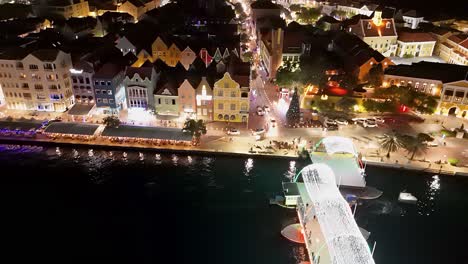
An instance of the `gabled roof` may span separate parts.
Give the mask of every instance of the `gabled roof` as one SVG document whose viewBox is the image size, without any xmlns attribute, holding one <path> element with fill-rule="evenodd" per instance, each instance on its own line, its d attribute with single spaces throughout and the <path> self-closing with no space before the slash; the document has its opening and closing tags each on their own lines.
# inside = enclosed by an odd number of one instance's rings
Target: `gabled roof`
<svg viewBox="0 0 468 264">
<path fill-rule="evenodd" d="M 382 23 L 378 26 L 374 23 L 372 19 L 361 19 L 359 23 L 359 27 L 353 27 L 353 31 L 355 31 L 355 34 L 359 35 L 363 37 L 370 37 L 391 36 L 397 36 L 393 19 L 382 19 Z M 387 24 L 388 22 L 390 26 L 387 29 Z"/>
<path fill-rule="evenodd" d="M 436 39 L 435 38 L 431 36 L 431 34 L 423 32 L 399 32 L 398 36 L 398 40 L 404 42 L 425 42 L 436 41 Z"/>
<path fill-rule="evenodd" d="M 468 49 L 468 38 L 465 39 L 465 40 L 458 44 L 460 45 L 466 49 Z"/>
<path fill-rule="evenodd" d="M 42 50 L 37 50 L 32 52 L 31 55 L 35 56 L 37 58 L 42 61 L 55 61 L 56 58 L 60 51 L 61 50 L 55 49 L 40 49 Z"/>
<path fill-rule="evenodd" d="M 404 16 L 416 18 L 422 18 L 423 16 L 419 11 L 413 10 L 408 10 L 410 11 L 403 12 L 402 16 L 403 15 Z"/>
<path fill-rule="evenodd" d="M 437 35 L 442 36 L 448 33 L 452 32 L 452 30 L 446 28 L 438 27 L 434 27 L 431 31 L 432 33 Z"/>
<path fill-rule="evenodd" d="M 94 74 L 93 78 L 101 78 L 108 79 L 113 78 L 118 74 L 121 72 L 122 68 L 120 65 L 112 63 L 106 63 Z"/>
<path fill-rule="evenodd" d="M 141 78 L 145 79 L 146 78 L 149 80 L 151 80 L 153 69 L 152 67 L 145 67 L 141 66 L 143 67 L 127 67 L 125 72 L 125 76 L 130 77 L 128 78 L 133 78 L 135 74 L 138 74 Z"/>
<path fill-rule="evenodd" d="M 455 35 L 451 35 L 448 39 L 458 44 L 459 44 L 466 40 L 467 38 L 468 40 L 468 36 L 464 34 L 457 34 Z"/>
</svg>

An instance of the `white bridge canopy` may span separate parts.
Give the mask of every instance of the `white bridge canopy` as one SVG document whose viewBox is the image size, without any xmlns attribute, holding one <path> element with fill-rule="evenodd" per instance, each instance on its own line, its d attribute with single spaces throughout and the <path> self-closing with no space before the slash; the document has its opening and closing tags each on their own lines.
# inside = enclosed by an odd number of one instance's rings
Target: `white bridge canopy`
<svg viewBox="0 0 468 264">
<path fill-rule="evenodd" d="M 349 153 L 354 155 L 357 156 L 357 152 L 351 139 L 343 137 L 335 136 L 330 136 L 322 139 L 321 142 L 322 143 L 325 149 L 328 154 L 343 153 Z"/>
<path fill-rule="evenodd" d="M 309 197 L 315 210 L 316 216 L 325 239 L 331 259 L 333 264 L 375 264 L 368 245 L 355 221 L 350 208 L 336 186 L 335 177 L 332 170 L 328 165 L 322 164 L 311 164 L 304 168 L 301 174 Z"/>
</svg>

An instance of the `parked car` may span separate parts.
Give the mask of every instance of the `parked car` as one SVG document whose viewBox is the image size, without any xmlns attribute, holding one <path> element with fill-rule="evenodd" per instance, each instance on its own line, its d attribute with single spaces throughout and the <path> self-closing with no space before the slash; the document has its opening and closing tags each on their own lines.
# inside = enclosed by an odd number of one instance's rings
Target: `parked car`
<svg viewBox="0 0 468 264">
<path fill-rule="evenodd" d="M 326 128 L 328 131 L 334 131 L 338 130 L 338 125 L 334 124 L 335 125 L 327 125 Z"/>
<path fill-rule="evenodd" d="M 265 105 L 263 108 L 263 109 L 265 112 L 269 112 L 270 110 L 269 106 Z"/>
<path fill-rule="evenodd" d="M 381 123 L 385 123 L 385 120 L 383 118 L 379 117 L 374 117 L 371 119 L 373 119 L 378 123 L 383 124 Z"/>
<path fill-rule="evenodd" d="M 429 147 L 437 147 L 438 145 L 439 144 L 435 141 L 428 141 L 424 143 Z"/>
<path fill-rule="evenodd" d="M 377 124 L 375 120 L 373 119 L 367 119 L 362 123 L 363 127 L 368 127 L 372 128 L 377 127 Z"/>
<path fill-rule="evenodd" d="M 261 109 L 257 109 L 257 115 L 262 116 L 264 116 L 265 112 Z"/>
<path fill-rule="evenodd" d="M 264 128 L 258 128 L 252 131 L 253 136 L 254 135 L 260 135 L 266 132 Z"/>
<path fill-rule="evenodd" d="M 228 130 L 227 133 L 229 135 L 240 135 L 240 131 L 239 130 L 235 128 L 232 128 Z"/>
<path fill-rule="evenodd" d="M 327 126 L 332 125 L 337 125 L 337 122 L 335 120 L 331 119 L 327 119 L 325 122 L 326 127 Z"/>
<path fill-rule="evenodd" d="M 363 118 L 353 118 L 352 121 L 354 121 L 355 124 L 363 124 L 363 122 L 367 119 Z"/>
<path fill-rule="evenodd" d="M 270 121 L 270 123 L 272 127 L 276 127 L 276 120 L 273 118 L 271 118 Z"/>
<path fill-rule="evenodd" d="M 337 124 L 342 125 L 348 125 L 348 121 L 345 119 L 337 119 L 335 120 Z"/>
</svg>

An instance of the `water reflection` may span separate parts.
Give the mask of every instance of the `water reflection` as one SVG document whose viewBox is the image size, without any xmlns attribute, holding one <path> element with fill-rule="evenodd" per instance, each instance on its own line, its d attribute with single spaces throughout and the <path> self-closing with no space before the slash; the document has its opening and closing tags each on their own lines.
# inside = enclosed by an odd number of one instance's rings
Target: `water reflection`
<svg viewBox="0 0 468 264">
<path fill-rule="evenodd" d="M 418 206 L 418 214 L 424 216 L 430 216 L 435 210 L 435 202 L 440 191 L 441 186 L 440 183 L 440 179 L 438 175 L 435 175 L 426 181 L 427 188 L 424 194 L 424 197 L 421 198 L 417 204 Z"/>
</svg>

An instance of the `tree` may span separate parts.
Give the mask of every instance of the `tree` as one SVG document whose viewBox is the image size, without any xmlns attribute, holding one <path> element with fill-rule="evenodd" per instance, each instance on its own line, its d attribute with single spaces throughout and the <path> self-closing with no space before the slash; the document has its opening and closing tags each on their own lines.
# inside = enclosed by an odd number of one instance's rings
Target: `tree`
<svg viewBox="0 0 468 264">
<path fill-rule="evenodd" d="M 368 79 L 369 83 L 375 87 L 379 87 L 382 85 L 383 75 L 383 69 L 381 64 L 376 64 L 369 70 Z"/>
<path fill-rule="evenodd" d="M 192 137 L 192 142 L 196 145 L 200 143 L 200 139 L 202 135 L 206 134 L 207 132 L 206 126 L 203 120 L 199 120 L 189 119 L 184 124 L 182 131 L 186 133 L 190 133 Z"/>
<path fill-rule="evenodd" d="M 363 107 L 369 112 L 395 112 L 397 108 L 395 102 L 390 100 L 380 101 L 375 100 L 371 99 L 368 99 L 363 101 Z"/>
<path fill-rule="evenodd" d="M 417 138 L 422 142 L 430 142 L 434 140 L 434 138 L 428 134 L 426 133 L 418 133 Z"/>
<path fill-rule="evenodd" d="M 250 51 L 246 52 L 244 52 L 242 56 L 244 61 L 247 62 L 247 61 L 251 61 L 253 57 L 253 53 Z"/>
<path fill-rule="evenodd" d="M 118 117 L 116 116 L 108 116 L 104 118 L 103 119 L 103 124 L 107 127 L 118 127 L 120 125 L 120 121 Z"/>
<path fill-rule="evenodd" d="M 339 18 L 341 20 L 348 17 L 347 12 L 345 11 L 339 10 L 335 10 L 330 13 L 330 16 Z"/>
<path fill-rule="evenodd" d="M 297 91 L 297 89 L 294 89 L 291 101 L 288 109 L 286 114 L 286 118 L 289 125 L 293 125 L 299 122 L 300 120 L 300 110 L 299 97 Z"/>
<path fill-rule="evenodd" d="M 425 153 L 427 149 L 427 145 L 423 143 L 423 142 L 420 138 L 408 135 L 403 135 L 405 136 L 402 136 L 403 147 L 407 150 L 408 154 L 411 154 L 410 160 L 413 160 L 415 155 Z"/>
<path fill-rule="evenodd" d="M 320 17 L 321 13 L 320 9 L 302 7 L 298 13 L 297 12 L 297 17 L 300 22 L 307 24 L 312 24 Z"/>
<path fill-rule="evenodd" d="M 243 13 L 244 11 L 241 3 L 239 2 L 238 2 L 234 4 L 234 8 L 236 13 L 239 14 Z"/>
<path fill-rule="evenodd" d="M 402 147 L 403 147 L 403 143 L 399 134 L 394 133 L 392 134 L 384 134 L 383 137 L 380 142 L 381 146 L 381 148 L 387 151 L 387 158 L 390 158 L 390 153 L 396 151 Z"/>
<path fill-rule="evenodd" d="M 254 80 L 258 77 L 256 70 L 251 70 L 251 79 Z"/>
<path fill-rule="evenodd" d="M 355 75 L 347 73 L 343 78 L 340 83 L 340 86 L 347 89 L 347 90 L 351 91 L 356 88 L 357 84 L 357 78 Z"/>
<path fill-rule="evenodd" d="M 349 112 L 353 110 L 354 105 L 358 104 L 357 103 L 356 99 L 348 97 L 341 97 L 336 103 L 336 107 L 341 110 Z"/>
<path fill-rule="evenodd" d="M 301 10 L 301 6 L 297 4 L 293 4 L 289 6 L 290 11 L 297 12 L 299 12 Z"/>
<path fill-rule="evenodd" d="M 322 112 L 330 112 L 334 110 L 334 104 L 327 100 L 318 100 L 316 104 L 321 113 Z"/>
<path fill-rule="evenodd" d="M 248 35 L 244 33 L 243 32 L 240 36 L 240 41 L 243 43 L 245 43 L 249 41 L 250 40 Z"/>
</svg>

